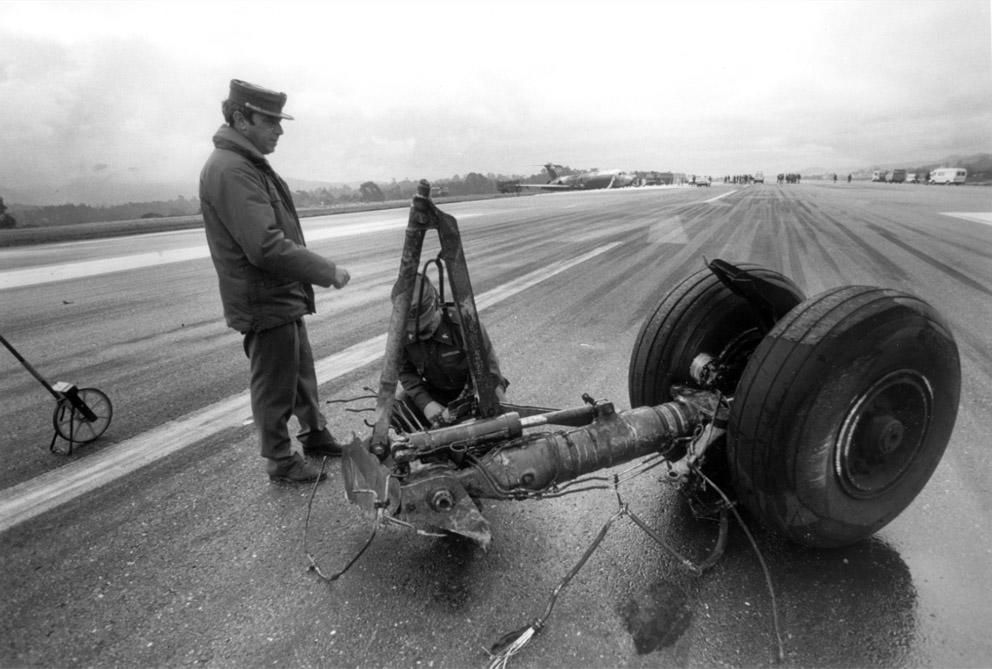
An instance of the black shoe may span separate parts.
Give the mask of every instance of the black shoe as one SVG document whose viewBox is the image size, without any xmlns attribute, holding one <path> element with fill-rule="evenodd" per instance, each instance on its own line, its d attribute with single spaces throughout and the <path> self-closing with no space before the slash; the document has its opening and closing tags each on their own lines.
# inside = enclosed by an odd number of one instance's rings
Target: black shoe
<svg viewBox="0 0 992 669">
<path fill-rule="evenodd" d="M 325 441 L 317 444 L 303 444 L 303 451 L 306 456 L 313 457 L 340 457 L 343 453 L 343 449 L 340 443 L 331 436 L 329 441 Z"/>
<path fill-rule="evenodd" d="M 307 462 L 299 456 L 294 456 L 283 460 L 270 460 L 267 468 L 270 481 L 278 483 L 294 484 L 307 483 L 313 483 L 326 478 L 326 473 L 319 468 Z"/>
</svg>

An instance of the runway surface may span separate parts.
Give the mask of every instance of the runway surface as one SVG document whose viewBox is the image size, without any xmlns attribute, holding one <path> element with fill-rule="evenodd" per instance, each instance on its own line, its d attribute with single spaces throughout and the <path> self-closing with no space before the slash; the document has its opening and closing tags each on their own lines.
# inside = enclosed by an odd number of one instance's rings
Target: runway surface
<svg viewBox="0 0 992 669">
<path fill-rule="evenodd" d="M 353 571 L 330 588 L 309 574 L 301 543 L 308 492 L 268 485 L 252 432 L 240 336 L 225 328 L 202 230 L 0 250 L 1 333 L 47 378 L 100 388 L 114 401 L 113 421 L 105 436 L 62 457 L 48 452 L 54 400 L 10 355 L 0 355 L 0 393 L 6 424 L 0 440 L 9 464 L 0 475 L 4 665 L 164 666 L 168 664 L 481 667 L 488 659 L 481 649 L 538 616 L 551 592 L 617 506 L 612 494 L 594 492 L 543 501 L 486 503 L 495 541 L 488 554 L 465 544 L 384 531 Z M 992 646 L 985 631 L 992 620 L 981 585 L 992 577 L 988 429 L 992 422 L 992 189 L 813 183 L 800 185 L 597 191 L 460 203 L 444 208 L 459 220 L 480 313 L 500 354 L 512 402 L 561 407 L 580 406 L 582 392 L 627 407 L 627 362 L 641 321 L 669 287 L 713 258 L 764 264 L 793 278 L 808 296 L 845 283 L 892 287 L 916 293 L 934 305 L 949 322 L 961 351 L 962 399 L 952 443 L 931 482 L 908 510 L 870 542 L 838 552 L 800 549 L 759 531 L 759 544 L 773 576 L 787 666 L 984 666 Z M 737 532 L 716 571 L 695 580 L 634 526 L 617 526 L 562 597 L 546 629 L 510 663 L 517 666 L 771 666 L 777 644 L 763 574 L 744 536 Z M 325 400 L 349 400 L 376 386 L 406 218 L 405 209 L 304 220 L 309 246 L 346 266 L 354 278 L 345 291 L 318 291 L 318 313 L 307 320 Z M 619 610 L 659 578 L 686 596 L 689 625 L 669 647 L 638 656 Z M 337 464 L 315 501 L 312 529 L 320 560 L 340 566 L 360 547 L 369 526 L 345 501 Z M 630 506 L 690 553 L 702 556 L 713 542 L 713 529 L 694 522 L 674 493 L 648 475 L 623 492 Z M 334 432 L 367 434 L 367 414 L 344 411 L 373 405 L 370 399 L 326 406 Z M 424 258 L 438 252 L 429 235 Z"/>
</svg>

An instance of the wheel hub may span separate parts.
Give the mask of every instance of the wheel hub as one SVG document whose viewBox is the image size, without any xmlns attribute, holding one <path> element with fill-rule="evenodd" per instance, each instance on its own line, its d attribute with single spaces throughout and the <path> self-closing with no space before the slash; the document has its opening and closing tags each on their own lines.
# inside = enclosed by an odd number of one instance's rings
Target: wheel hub
<svg viewBox="0 0 992 669">
<path fill-rule="evenodd" d="M 718 390 L 726 395 L 733 395 L 747 361 L 760 342 L 763 336 L 763 332 L 755 327 L 742 332 L 731 339 L 723 348 L 716 358 L 705 352 L 698 353 L 690 364 L 689 375 L 698 383 L 701 388 Z"/>
<path fill-rule="evenodd" d="M 835 472 L 844 490 L 853 497 L 865 499 L 877 496 L 896 484 L 913 461 L 925 438 L 932 415 L 933 397 L 932 388 L 926 378 L 914 370 L 897 370 L 880 379 L 856 399 L 845 417 L 835 450 Z"/>
<path fill-rule="evenodd" d="M 889 415 L 873 417 L 869 429 L 869 443 L 883 455 L 887 456 L 895 452 L 901 444 L 905 435 L 905 427 L 899 419 Z"/>
</svg>

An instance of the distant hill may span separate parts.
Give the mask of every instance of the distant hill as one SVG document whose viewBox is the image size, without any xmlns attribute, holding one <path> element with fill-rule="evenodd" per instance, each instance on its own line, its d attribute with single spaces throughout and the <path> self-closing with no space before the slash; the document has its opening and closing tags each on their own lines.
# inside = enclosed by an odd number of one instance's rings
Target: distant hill
<svg viewBox="0 0 992 669">
<path fill-rule="evenodd" d="M 7 205 L 16 204 L 35 204 L 35 199 L 29 190 L 7 187 L 0 183 L 0 197 L 4 198 Z"/>
<path fill-rule="evenodd" d="M 133 202 L 144 202 L 170 200 L 178 197 L 191 198 L 198 196 L 196 178 L 181 182 L 137 182 L 132 178 L 100 175 L 76 178 L 59 184 L 42 184 L 29 187 L 21 187 L 9 188 L 0 183 L 0 195 L 9 203 L 31 206 L 48 206 L 68 204 L 83 204 L 93 206 L 110 206 Z"/>
<path fill-rule="evenodd" d="M 300 191 L 313 191 L 323 189 L 335 190 L 347 186 L 358 190 L 360 182 L 348 183 L 343 183 L 298 179 L 290 177 L 283 177 L 293 192 Z"/>
</svg>

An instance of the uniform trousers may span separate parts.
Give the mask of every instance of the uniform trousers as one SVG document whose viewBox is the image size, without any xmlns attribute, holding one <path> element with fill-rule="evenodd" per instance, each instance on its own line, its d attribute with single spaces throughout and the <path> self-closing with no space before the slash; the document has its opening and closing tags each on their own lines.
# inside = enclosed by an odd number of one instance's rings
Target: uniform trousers
<svg viewBox="0 0 992 669">
<path fill-rule="evenodd" d="M 250 389 L 252 412 L 260 444 L 261 456 L 271 459 L 283 459 L 291 456 L 291 443 L 288 427 L 289 418 L 295 414 L 301 429 L 297 436 L 305 448 L 334 441 L 326 427 L 326 419 L 320 410 L 313 356 L 304 321 L 300 320 L 259 332 L 251 331 L 245 334 L 243 343 L 245 352 L 250 361 Z"/>
</svg>

